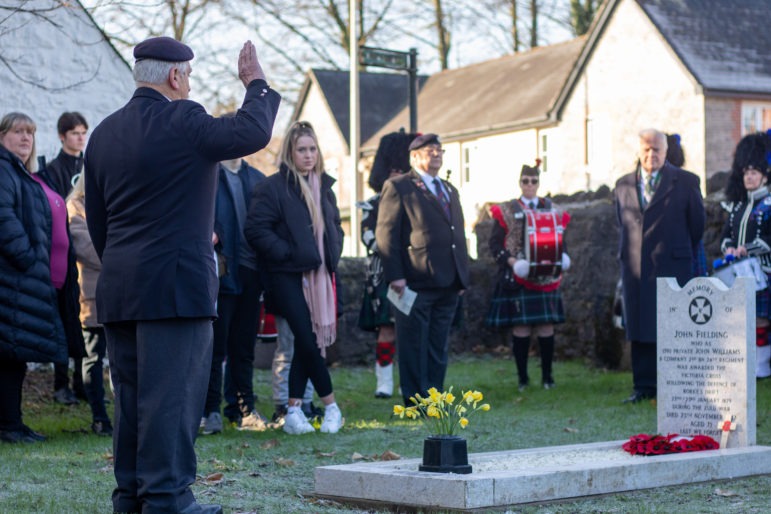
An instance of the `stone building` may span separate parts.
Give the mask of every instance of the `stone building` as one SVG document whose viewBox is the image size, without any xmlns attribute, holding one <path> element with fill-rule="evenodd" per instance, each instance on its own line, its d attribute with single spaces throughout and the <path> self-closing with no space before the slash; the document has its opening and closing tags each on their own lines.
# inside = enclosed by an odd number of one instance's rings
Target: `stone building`
<svg viewBox="0 0 771 514">
<path fill-rule="evenodd" d="M 65 2 L 58 0 L 10 0 L 0 19 L 0 80 L 3 90 L 0 100 L 0 115 L 13 111 L 20 111 L 29 115 L 37 124 L 36 142 L 38 155 L 45 155 L 49 160 L 58 154 L 61 144 L 57 136 L 56 123 L 61 113 L 67 111 L 79 111 L 84 115 L 92 128 L 106 116 L 124 104 L 131 96 L 135 88 L 130 67 L 108 40 L 78 0 Z"/>
<path fill-rule="evenodd" d="M 537 157 L 543 161 L 542 193 L 569 193 L 613 185 L 616 179 L 633 168 L 638 131 L 651 126 L 680 134 L 686 154 L 686 167 L 704 179 L 730 166 L 734 145 L 749 131 L 771 129 L 771 9 L 771 0 L 744 2 L 721 0 L 606 0 L 586 37 L 435 74 L 426 79 L 418 97 L 418 130 L 439 133 L 446 149 L 443 174 L 459 187 L 466 215 L 469 248 L 476 248 L 472 226 L 485 202 L 505 200 L 519 193 L 516 181 L 521 164 L 532 164 Z M 408 125 L 408 107 L 404 104 L 368 138 L 362 129 L 362 155 L 373 155 L 381 135 Z M 334 118 L 337 113 L 307 110 L 303 115 L 312 122 L 325 123 L 320 117 Z M 377 105 L 390 105 L 388 96 L 366 103 L 362 92 L 362 115 Z M 334 90 L 334 96 L 346 95 L 339 103 L 347 115 L 347 84 Z M 342 191 L 351 177 L 340 174 Z"/>
</svg>

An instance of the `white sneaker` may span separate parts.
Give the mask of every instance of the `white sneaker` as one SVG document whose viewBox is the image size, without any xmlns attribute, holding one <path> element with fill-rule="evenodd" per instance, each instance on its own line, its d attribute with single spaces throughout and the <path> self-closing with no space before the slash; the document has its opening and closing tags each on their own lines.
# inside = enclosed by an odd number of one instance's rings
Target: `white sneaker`
<svg viewBox="0 0 771 514">
<path fill-rule="evenodd" d="M 290 408 L 284 419 L 283 430 L 288 433 L 296 435 L 315 432 L 315 428 L 310 424 L 301 409 L 299 407 L 295 408 Z"/>
<path fill-rule="evenodd" d="M 342 415 L 339 407 L 335 404 L 331 404 L 325 407 L 325 413 L 320 430 L 325 433 L 337 433 L 342 425 Z"/>
<path fill-rule="evenodd" d="M 375 371 L 377 381 L 377 385 L 375 395 L 376 398 L 390 398 L 393 393 L 393 363 L 383 366 L 376 362 Z"/>
</svg>

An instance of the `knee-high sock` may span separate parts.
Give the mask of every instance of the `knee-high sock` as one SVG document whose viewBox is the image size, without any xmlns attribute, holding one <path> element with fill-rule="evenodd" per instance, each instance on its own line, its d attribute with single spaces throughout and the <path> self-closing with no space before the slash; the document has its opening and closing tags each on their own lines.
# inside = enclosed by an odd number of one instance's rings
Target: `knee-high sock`
<svg viewBox="0 0 771 514">
<path fill-rule="evenodd" d="M 768 331 L 769 327 L 756 327 L 756 342 L 757 346 L 765 346 L 769 344 Z"/>
<path fill-rule="evenodd" d="M 527 370 L 527 364 L 530 341 L 530 336 L 525 337 L 513 336 L 512 335 L 513 353 L 515 360 L 520 384 L 527 384 L 529 381 Z"/>
<path fill-rule="evenodd" d="M 542 374 L 542 380 L 544 384 L 548 384 L 553 383 L 552 372 L 552 363 L 554 351 L 554 335 L 544 337 L 538 337 L 540 350 Z"/>
<path fill-rule="evenodd" d="M 377 362 L 382 366 L 386 366 L 392 363 L 396 349 L 394 341 L 386 342 L 378 341 L 376 345 L 376 350 Z"/>
</svg>

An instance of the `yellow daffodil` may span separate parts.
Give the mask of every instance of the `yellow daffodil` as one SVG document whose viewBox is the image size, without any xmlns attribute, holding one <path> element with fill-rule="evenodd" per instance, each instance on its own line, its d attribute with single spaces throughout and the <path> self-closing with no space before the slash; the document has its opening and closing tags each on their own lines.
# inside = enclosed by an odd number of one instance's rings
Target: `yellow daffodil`
<svg viewBox="0 0 771 514">
<path fill-rule="evenodd" d="M 434 406 L 433 405 L 428 407 L 427 412 L 427 416 L 439 418 L 440 416 L 439 410 Z"/>
<path fill-rule="evenodd" d="M 453 394 L 451 393 L 447 393 L 445 399 L 447 403 L 451 404 L 454 402 L 455 398 Z"/>
<path fill-rule="evenodd" d="M 463 395 L 463 401 L 464 401 L 468 404 L 474 403 L 473 402 L 473 392 L 471 391 L 466 391 Z"/>
<path fill-rule="evenodd" d="M 416 419 L 418 416 L 417 409 L 413 408 L 408 408 L 405 412 L 406 415 L 408 419 Z"/>
<path fill-rule="evenodd" d="M 394 405 L 393 410 L 394 415 L 398 415 L 403 418 L 405 410 L 404 406 L 400 405 Z"/>
<path fill-rule="evenodd" d="M 477 402 L 482 401 L 483 397 L 483 395 L 482 393 L 478 391 L 474 391 L 472 394 L 472 395 L 474 402 Z"/>
<path fill-rule="evenodd" d="M 489 411 L 490 409 L 490 405 L 488 404 L 484 404 L 481 406 L 481 410 L 484 411 Z"/>
<path fill-rule="evenodd" d="M 456 409 L 456 410 L 458 414 L 462 414 L 466 412 L 467 410 L 467 408 L 461 405 L 458 405 Z"/>
<path fill-rule="evenodd" d="M 460 426 L 463 428 L 465 428 L 468 424 L 469 422 L 467 418 L 463 417 L 461 417 L 459 421 Z"/>
</svg>

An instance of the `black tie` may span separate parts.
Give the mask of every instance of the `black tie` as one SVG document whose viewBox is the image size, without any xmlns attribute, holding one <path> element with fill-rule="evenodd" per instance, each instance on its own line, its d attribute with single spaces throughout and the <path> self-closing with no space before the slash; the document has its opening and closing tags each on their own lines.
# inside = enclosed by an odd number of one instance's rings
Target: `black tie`
<svg viewBox="0 0 771 514">
<path fill-rule="evenodd" d="M 535 208 L 535 203 L 534 201 L 530 201 L 529 203 L 529 207 L 531 210 Z"/>
</svg>

